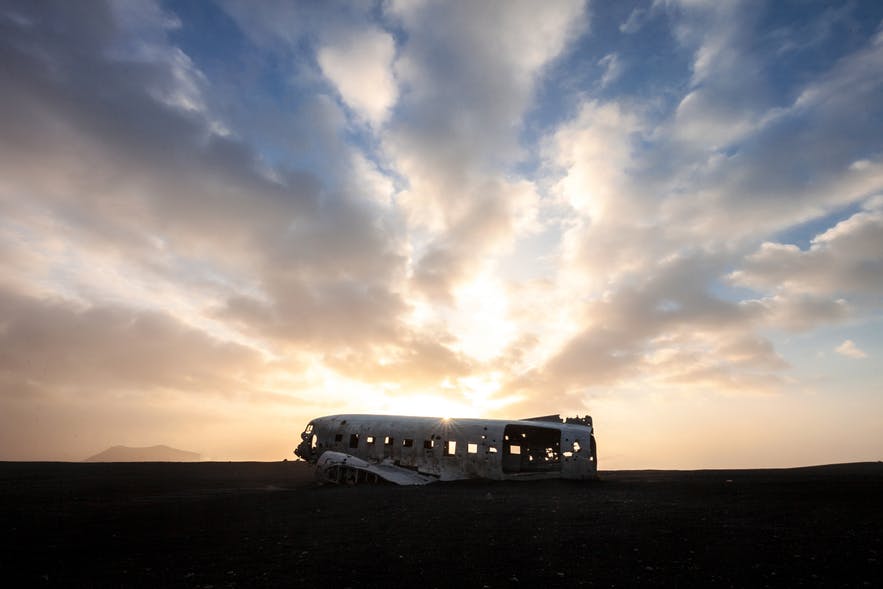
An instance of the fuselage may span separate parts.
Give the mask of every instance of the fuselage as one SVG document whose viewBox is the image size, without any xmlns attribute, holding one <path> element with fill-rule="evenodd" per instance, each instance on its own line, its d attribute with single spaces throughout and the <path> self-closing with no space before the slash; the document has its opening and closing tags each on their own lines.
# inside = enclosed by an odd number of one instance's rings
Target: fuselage
<svg viewBox="0 0 883 589">
<path fill-rule="evenodd" d="M 595 478 L 597 474 L 597 456 L 591 418 L 572 418 L 565 421 L 554 416 L 525 420 L 510 420 L 350 414 L 327 416 L 312 420 L 302 434 L 302 441 L 295 452 L 300 458 L 316 463 L 322 454 L 329 451 L 350 455 L 370 463 L 392 465 L 446 480 L 473 478 L 503 479 L 526 478 L 561 478 L 578 479 Z"/>
</svg>

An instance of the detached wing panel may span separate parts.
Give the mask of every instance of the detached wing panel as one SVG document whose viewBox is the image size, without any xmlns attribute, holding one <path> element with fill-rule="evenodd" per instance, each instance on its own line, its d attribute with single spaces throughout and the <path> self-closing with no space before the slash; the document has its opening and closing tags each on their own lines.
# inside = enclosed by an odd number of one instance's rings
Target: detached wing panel
<svg viewBox="0 0 883 589">
<path fill-rule="evenodd" d="M 362 482 L 375 482 L 379 479 L 399 485 L 422 485 L 435 482 L 436 478 L 388 463 L 371 463 L 351 455 L 332 451 L 326 451 L 319 457 L 316 467 L 316 476 L 322 482 L 341 484 L 354 484 Z"/>
</svg>

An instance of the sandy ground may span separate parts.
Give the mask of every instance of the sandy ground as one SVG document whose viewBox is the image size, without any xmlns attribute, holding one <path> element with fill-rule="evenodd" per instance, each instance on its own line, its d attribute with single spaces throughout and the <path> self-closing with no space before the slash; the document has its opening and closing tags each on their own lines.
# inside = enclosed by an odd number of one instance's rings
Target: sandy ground
<svg viewBox="0 0 883 589">
<path fill-rule="evenodd" d="M 0 576 L 8 587 L 163 587 L 497 587 L 558 586 L 617 587 L 883 587 L 883 463 L 868 463 L 784 470 L 603 472 L 600 482 L 439 483 L 423 487 L 316 487 L 306 463 L 146 463 L 138 464 L 0 463 Z"/>
</svg>

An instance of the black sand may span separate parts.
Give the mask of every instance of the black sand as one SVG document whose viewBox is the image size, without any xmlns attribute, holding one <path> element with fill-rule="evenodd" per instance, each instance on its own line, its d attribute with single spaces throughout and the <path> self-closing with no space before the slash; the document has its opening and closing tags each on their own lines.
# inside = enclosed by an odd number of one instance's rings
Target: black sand
<svg viewBox="0 0 883 589">
<path fill-rule="evenodd" d="M 620 587 L 883 587 L 883 463 L 867 463 L 785 470 L 604 472 L 600 482 L 450 483 L 422 487 L 366 486 L 351 488 L 316 487 L 305 463 L 146 463 L 138 464 L 0 463 L 0 576 L 5 586 L 192 587 L 310 586 L 315 587 L 486 587 L 571 586 Z"/>
</svg>

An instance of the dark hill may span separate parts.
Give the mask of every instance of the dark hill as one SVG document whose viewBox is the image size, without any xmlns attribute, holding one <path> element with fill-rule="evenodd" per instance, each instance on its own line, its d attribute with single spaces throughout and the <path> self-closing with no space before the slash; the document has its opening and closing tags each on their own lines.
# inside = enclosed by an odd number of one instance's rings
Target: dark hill
<svg viewBox="0 0 883 589">
<path fill-rule="evenodd" d="M 181 450 L 162 445 L 147 447 L 137 447 L 115 446 L 86 459 L 86 462 L 197 462 L 202 457 L 197 453 Z"/>
</svg>

